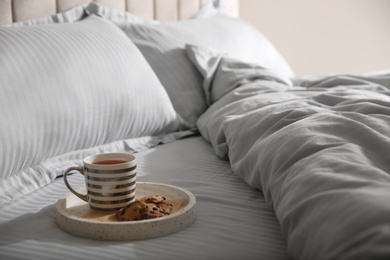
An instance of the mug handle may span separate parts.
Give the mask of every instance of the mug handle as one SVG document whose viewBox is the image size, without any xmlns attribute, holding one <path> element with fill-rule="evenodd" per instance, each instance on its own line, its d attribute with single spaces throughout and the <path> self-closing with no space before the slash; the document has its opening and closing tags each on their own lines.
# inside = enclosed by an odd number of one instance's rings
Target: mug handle
<svg viewBox="0 0 390 260">
<path fill-rule="evenodd" d="M 77 171 L 84 175 L 84 171 L 82 166 L 74 166 L 76 167 L 71 167 L 66 170 L 63 175 L 64 176 L 64 180 L 65 184 L 70 191 L 79 198 L 87 202 L 88 202 L 87 197 L 87 195 L 84 195 L 77 192 L 71 187 L 67 180 L 67 176 L 69 172 L 73 171 Z"/>
</svg>

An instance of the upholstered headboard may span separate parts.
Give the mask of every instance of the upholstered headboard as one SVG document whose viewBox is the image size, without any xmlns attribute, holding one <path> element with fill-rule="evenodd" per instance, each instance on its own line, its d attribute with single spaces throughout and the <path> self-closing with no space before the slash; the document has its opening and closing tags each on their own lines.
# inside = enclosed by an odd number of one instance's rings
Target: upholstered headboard
<svg viewBox="0 0 390 260">
<path fill-rule="evenodd" d="M 93 1 L 105 6 L 133 13 L 146 19 L 154 19 L 162 21 L 177 20 L 186 19 L 190 17 L 199 10 L 201 6 L 211 0 L 0 0 L 0 24 L 5 24 L 44 16 L 48 16 L 65 10 L 77 5 Z M 238 16 L 238 0 L 224 0 L 224 3 L 229 13 L 233 16 Z"/>
</svg>

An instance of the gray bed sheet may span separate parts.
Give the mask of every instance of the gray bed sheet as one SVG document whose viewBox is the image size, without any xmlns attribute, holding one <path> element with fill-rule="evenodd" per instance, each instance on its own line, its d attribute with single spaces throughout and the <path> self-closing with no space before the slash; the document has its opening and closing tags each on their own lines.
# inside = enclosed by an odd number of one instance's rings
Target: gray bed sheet
<svg viewBox="0 0 390 260">
<path fill-rule="evenodd" d="M 63 182 L 63 178 L 58 178 L 47 186 L 2 204 L 0 214 L 0 259 L 195 259 L 288 259 L 285 241 L 282 237 L 280 227 L 272 208 L 265 203 L 263 194 L 259 191 L 251 188 L 232 172 L 228 161 L 217 158 L 210 144 L 198 135 L 162 145 L 136 153 L 138 161 L 138 181 L 165 183 L 178 186 L 189 190 L 197 197 L 197 221 L 186 229 L 164 237 L 138 241 L 97 241 L 73 236 L 59 229 L 55 222 L 55 202 L 69 193 Z M 82 174 L 74 174 L 69 177 L 71 185 L 77 189 L 84 188 L 84 180 Z"/>
</svg>

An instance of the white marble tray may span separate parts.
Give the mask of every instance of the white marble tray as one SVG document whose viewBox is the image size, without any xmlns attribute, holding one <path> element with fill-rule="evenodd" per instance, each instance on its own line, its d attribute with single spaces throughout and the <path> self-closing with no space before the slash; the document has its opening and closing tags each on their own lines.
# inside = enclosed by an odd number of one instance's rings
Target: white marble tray
<svg viewBox="0 0 390 260">
<path fill-rule="evenodd" d="M 195 196 L 190 192 L 182 188 L 170 185 L 155 183 L 141 182 L 137 182 L 136 197 L 142 197 L 152 195 L 161 195 L 167 198 L 174 207 L 174 212 L 168 216 L 153 219 L 134 221 L 117 221 L 113 213 L 102 213 L 90 209 L 87 203 L 81 200 L 71 193 L 66 197 L 58 201 L 56 205 L 57 212 L 56 215 L 56 222 L 59 228 L 70 234 L 81 237 L 98 240 L 137 240 L 153 238 L 167 235 L 184 229 L 191 225 L 196 219 L 196 212 L 195 208 L 196 200 Z"/>
</svg>

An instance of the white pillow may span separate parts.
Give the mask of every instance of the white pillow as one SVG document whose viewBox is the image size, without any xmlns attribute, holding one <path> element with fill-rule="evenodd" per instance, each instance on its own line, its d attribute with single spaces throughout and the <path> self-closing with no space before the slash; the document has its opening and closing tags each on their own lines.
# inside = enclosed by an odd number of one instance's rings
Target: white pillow
<svg viewBox="0 0 390 260">
<path fill-rule="evenodd" d="M 0 188 L 2 180 L 16 176 L 18 172 L 53 156 L 76 150 L 95 146 L 123 139 L 151 135 L 159 135 L 178 130 L 178 118 L 166 92 L 153 71 L 138 49 L 116 25 L 95 16 L 74 23 L 52 24 L 21 27 L 0 27 L 0 108 L 1 128 L 0 143 L 1 148 L 0 165 Z M 36 176 L 25 176 L 33 181 Z"/>
</svg>

